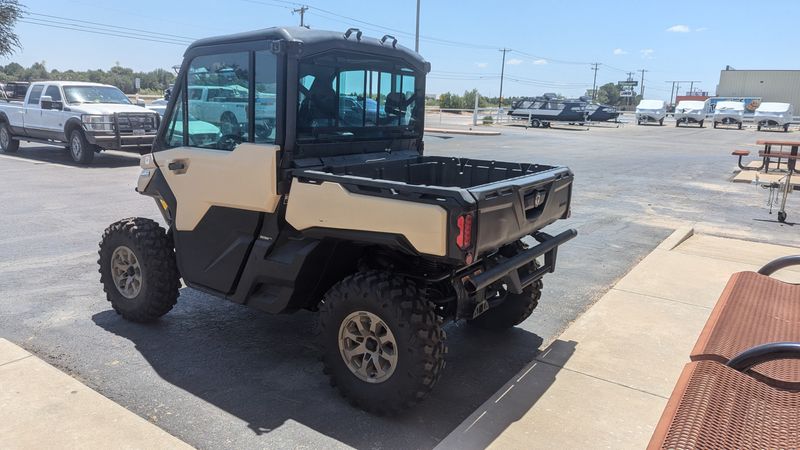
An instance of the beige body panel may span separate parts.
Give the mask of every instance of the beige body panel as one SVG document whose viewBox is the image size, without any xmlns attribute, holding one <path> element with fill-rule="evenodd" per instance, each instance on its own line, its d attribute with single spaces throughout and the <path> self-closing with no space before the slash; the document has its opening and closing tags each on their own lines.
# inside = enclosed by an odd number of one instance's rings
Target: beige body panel
<svg viewBox="0 0 800 450">
<path fill-rule="evenodd" d="M 247 143 L 238 145 L 233 151 L 225 151 L 186 147 L 181 147 L 152 153 L 177 201 L 177 210 L 175 214 L 175 225 L 177 230 L 190 231 L 195 228 L 211 206 L 221 206 L 253 211 L 274 212 L 280 200 L 277 190 L 277 158 L 279 146 Z M 169 170 L 168 165 L 172 162 L 184 162 L 185 169 L 178 171 Z"/>
<path fill-rule="evenodd" d="M 440 206 L 350 193 L 340 185 L 332 182 L 324 182 L 320 184 L 302 183 L 293 180 L 290 192 L 286 216 L 287 222 L 297 229 L 301 230 L 317 227 L 401 234 L 421 253 L 439 256 L 445 256 L 447 245 L 447 211 Z"/>
</svg>

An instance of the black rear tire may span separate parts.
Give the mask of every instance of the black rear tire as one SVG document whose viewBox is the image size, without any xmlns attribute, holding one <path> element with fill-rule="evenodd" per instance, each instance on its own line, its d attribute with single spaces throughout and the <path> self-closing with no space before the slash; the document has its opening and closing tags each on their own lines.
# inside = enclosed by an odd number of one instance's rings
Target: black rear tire
<svg viewBox="0 0 800 450">
<path fill-rule="evenodd" d="M 508 329 L 520 324 L 530 316 L 538 304 L 543 286 L 542 280 L 540 279 L 523 289 L 522 294 L 505 293 L 505 298 L 501 304 L 490 309 L 474 319 L 468 320 L 469 324 L 482 329 L 498 331 Z M 538 268 L 538 264 L 534 263 L 530 267 L 530 271 L 534 271 Z"/>
<path fill-rule="evenodd" d="M 19 140 L 13 139 L 10 128 L 8 122 L 3 122 L 0 126 L 0 149 L 5 153 L 16 153 L 19 147 Z"/>
<path fill-rule="evenodd" d="M 400 276 L 380 271 L 368 271 L 354 274 L 340 281 L 326 293 L 319 312 L 319 335 L 325 374 L 329 374 L 331 383 L 354 405 L 372 413 L 393 415 L 411 407 L 428 396 L 441 374 L 445 364 L 444 358 L 447 351 L 444 332 L 432 304 L 426 300 L 414 282 Z M 365 375 L 356 375 L 354 364 L 359 364 L 357 358 L 345 361 L 346 346 L 360 342 L 367 350 L 369 340 L 356 341 L 343 336 L 343 332 L 352 321 L 351 316 L 360 314 L 377 316 L 393 338 L 396 358 L 392 372 L 387 368 L 384 376 L 373 374 L 373 378 L 362 379 Z M 368 359 L 366 353 L 360 364 L 365 366 L 375 359 Z M 378 349 L 384 349 L 382 342 Z M 368 358 L 377 358 L 374 354 Z"/>
<path fill-rule="evenodd" d="M 144 218 L 127 218 L 110 225 L 105 231 L 99 245 L 99 260 L 101 279 L 106 296 L 115 311 L 125 319 L 135 322 L 149 322 L 155 320 L 170 311 L 176 303 L 179 294 L 180 282 L 172 241 L 164 229 L 154 221 Z M 113 270 L 112 259 L 119 248 L 124 248 L 134 254 L 137 268 L 131 269 L 131 275 L 139 274 L 139 287 L 135 294 L 126 296 L 123 292 L 123 287 L 118 287 Z"/>
<path fill-rule="evenodd" d="M 75 129 L 70 134 L 70 143 L 69 152 L 73 161 L 79 164 L 88 165 L 93 161 L 95 152 L 95 147 L 93 144 L 89 143 L 84 134 L 81 130 Z"/>
</svg>

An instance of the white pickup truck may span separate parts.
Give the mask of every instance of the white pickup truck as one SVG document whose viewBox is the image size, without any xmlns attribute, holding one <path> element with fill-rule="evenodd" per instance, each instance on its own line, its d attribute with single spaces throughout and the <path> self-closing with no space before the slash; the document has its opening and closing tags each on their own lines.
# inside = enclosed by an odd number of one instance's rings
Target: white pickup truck
<svg viewBox="0 0 800 450">
<path fill-rule="evenodd" d="M 95 153 L 107 149 L 149 151 L 157 131 L 160 119 L 158 114 L 141 106 L 133 104 L 123 92 L 114 86 L 86 82 L 48 81 L 32 83 L 23 101 L 0 102 L 0 148 L 7 153 L 17 152 L 20 141 L 38 142 L 66 147 L 74 161 L 81 164 L 89 164 L 93 159 Z"/>
</svg>

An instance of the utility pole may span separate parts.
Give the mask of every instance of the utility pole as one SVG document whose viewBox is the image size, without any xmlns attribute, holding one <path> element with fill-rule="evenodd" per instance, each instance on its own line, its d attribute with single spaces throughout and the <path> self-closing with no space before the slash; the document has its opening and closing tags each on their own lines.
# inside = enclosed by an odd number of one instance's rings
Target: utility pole
<svg viewBox="0 0 800 450">
<path fill-rule="evenodd" d="M 292 13 L 299 13 L 300 17 L 300 27 L 303 27 L 310 28 L 304 24 L 304 16 L 305 12 L 309 9 L 309 7 L 303 4 L 300 8 L 292 10 Z"/>
<path fill-rule="evenodd" d="M 422 0 L 417 0 L 416 5 L 416 23 L 415 46 L 415 52 L 419 53 L 419 44 L 420 16 L 420 1 Z"/>
<path fill-rule="evenodd" d="M 696 80 L 671 80 L 665 82 L 672 83 L 676 101 L 679 93 L 681 83 L 690 83 L 690 88 L 689 92 L 692 92 L 694 83 L 699 83 L 702 81 Z M 670 104 L 672 104 L 672 92 L 671 90 Z"/>
<path fill-rule="evenodd" d="M 498 114 L 502 107 L 502 96 L 504 76 L 505 57 L 507 52 L 511 51 L 511 49 L 504 48 L 499 50 L 503 53 L 502 59 L 501 74 L 500 87 L 500 91 L 498 105 Z"/>
<path fill-rule="evenodd" d="M 644 73 L 648 71 L 649 70 L 644 69 L 640 69 L 637 71 L 641 72 L 641 76 L 640 93 L 641 98 L 644 99 Z"/>
<path fill-rule="evenodd" d="M 594 75 L 592 93 L 592 100 L 594 101 L 596 97 L 596 80 L 597 72 L 601 63 L 596 62 L 591 64 L 592 66 L 592 70 L 594 71 Z"/>
</svg>

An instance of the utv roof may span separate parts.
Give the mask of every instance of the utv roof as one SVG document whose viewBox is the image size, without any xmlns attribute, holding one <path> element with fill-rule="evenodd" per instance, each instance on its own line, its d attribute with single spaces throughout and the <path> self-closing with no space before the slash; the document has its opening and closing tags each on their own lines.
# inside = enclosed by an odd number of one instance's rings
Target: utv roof
<svg viewBox="0 0 800 450">
<path fill-rule="evenodd" d="M 393 36 L 386 35 L 382 38 L 368 37 L 357 29 L 352 28 L 346 31 L 331 31 L 312 29 L 301 27 L 273 27 L 253 31 L 201 39 L 191 44 L 187 49 L 184 56 L 188 56 L 193 51 L 202 47 L 241 43 L 252 41 L 283 41 L 301 44 L 301 54 L 305 56 L 333 49 L 339 49 L 374 53 L 386 56 L 399 57 L 427 72 L 430 71 L 430 64 L 423 59 L 419 54 L 399 44 Z"/>
</svg>

